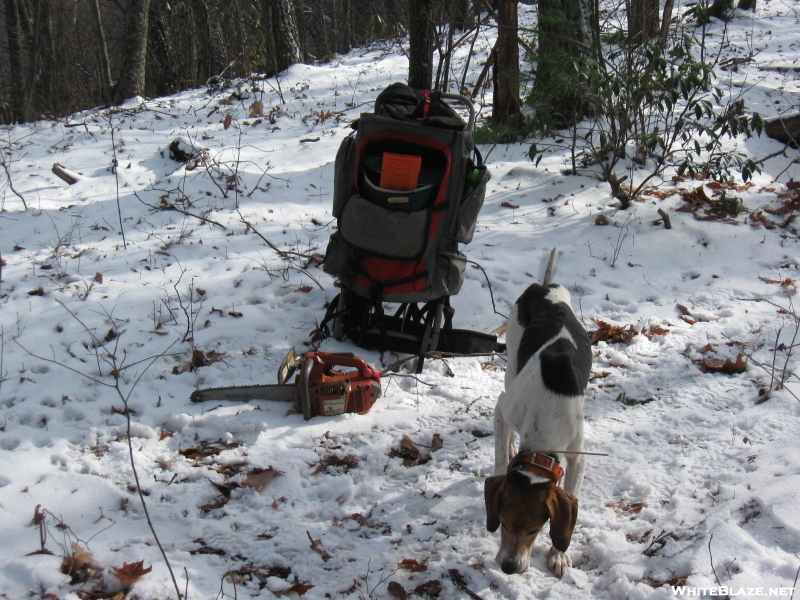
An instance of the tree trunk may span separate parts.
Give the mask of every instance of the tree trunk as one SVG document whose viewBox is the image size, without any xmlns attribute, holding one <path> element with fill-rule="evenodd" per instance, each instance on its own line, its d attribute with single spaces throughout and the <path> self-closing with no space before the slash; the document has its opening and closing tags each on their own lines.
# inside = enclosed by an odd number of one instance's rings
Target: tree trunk
<svg viewBox="0 0 800 600">
<path fill-rule="evenodd" d="M 292 0 L 262 0 L 262 8 L 264 16 L 266 30 L 265 35 L 268 66 L 268 75 L 274 75 L 301 61 L 301 53 L 299 43 L 300 38 Z"/>
<path fill-rule="evenodd" d="M 708 16 L 720 19 L 726 21 L 730 19 L 733 9 L 733 0 L 714 0 L 708 10 Z"/>
<path fill-rule="evenodd" d="M 589 9 L 587 3 L 580 0 L 539 0 L 539 8 L 537 68 L 532 102 L 536 109 L 539 120 L 543 123 L 558 129 L 566 128 L 576 123 L 588 114 L 589 108 L 587 101 L 586 75 L 591 59 L 591 48 L 595 48 L 599 37 L 596 11 L 592 14 L 585 14 Z"/>
<path fill-rule="evenodd" d="M 145 94 L 145 82 L 149 13 L 150 0 L 128 0 L 127 11 L 121 50 L 121 54 L 123 58 L 121 68 L 114 91 L 114 102 L 120 103 L 129 98 Z"/>
<path fill-rule="evenodd" d="M 112 98 L 111 93 L 111 72 L 105 33 L 102 18 L 100 7 L 99 0 L 92 1 L 92 9 L 96 20 L 96 24 L 98 55 L 98 66 L 100 85 L 100 92 L 103 102 L 111 102 Z"/>
<path fill-rule="evenodd" d="M 5 0 L 6 32 L 8 41 L 11 82 L 10 94 L 11 98 L 9 117 L 9 122 L 23 122 L 27 120 L 24 108 L 25 104 L 24 99 L 23 56 L 22 36 L 19 25 L 19 14 L 16 0 Z"/>
<path fill-rule="evenodd" d="M 492 119 L 495 124 L 514 130 L 521 128 L 523 119 L 520 111 L 519 86 L 518 12 L 516 0 L 499 0 L 497 13 L 498 35 L 496 46 L 497 53 L 494 69 L 494 94 Z"/>
<path fill-rule="evenodd" d="M 471 0 L 451 0 L 452 4 L 451 9 L 451 22 L 455 25 L 455 29 L 464 31 L 472 27 L 475 21 L 475 16 Z"/>
<path fill-rule="evenodd" d="M 408 0 L 410 14 L 409 27 L 409 71 L 408 82 L 409 86 L 419 89 L 430 89 L 433 75 L 433 0 Z"/>
<path fill-rule="evenodd" d="M 627 0 L 628 34 L 628 42 L 634 44 L 638 44 L 654 38 L 659 32 L 659 4 L 658 0 Z"/>
</svg>

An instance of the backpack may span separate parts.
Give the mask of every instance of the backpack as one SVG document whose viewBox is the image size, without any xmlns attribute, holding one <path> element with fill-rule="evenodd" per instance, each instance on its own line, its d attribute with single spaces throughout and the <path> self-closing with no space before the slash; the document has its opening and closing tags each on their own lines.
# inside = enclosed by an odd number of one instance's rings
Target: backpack
<svg viewBox="0 0 800 600">
<path fill-rule="evenodd" d="M 333 208 L 338 227 L 329 240 L 323 270 L 339 279 L 341 292 L 331 304 L 321 327 L 324 333 L 332 320 L 335 338 L 348 337 L 361 347 L 419 353 L 418 373 L 426 352 L 434 350 L 464 353 L 496 350 L 496 336 L 453 329 L 449 297 L 458 293 L 462 285 L 467 258 L 458 248 L 472 239 L 490 175 L 472 139 L 474 116 L 471 101 L 466 97 L 412 88 L 395 82 L 376 97 L 374 113 L 363 113 L 352 126 L 356 130 L 341 143 L 335 161 Z M 469 122 L 465 122 L 447 100 L 466 104 L 470 112 Z M 385 312 L 385 303 L 398 305 L 393 315 Z"/>
</svg>

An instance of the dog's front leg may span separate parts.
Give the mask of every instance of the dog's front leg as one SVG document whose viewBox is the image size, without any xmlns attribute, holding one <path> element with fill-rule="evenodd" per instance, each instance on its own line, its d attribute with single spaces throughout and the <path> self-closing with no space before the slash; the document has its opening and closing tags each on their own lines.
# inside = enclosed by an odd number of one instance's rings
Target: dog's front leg
<svg viewBox="0 0 800 600">
<path fill-rule="evenodd" d="M 510 458 L 510 454 L 513 444 L 513 429 L 503 418 L 501 406 L 505 400 L 505 393 L 501 393 L 495 410 L 494 419 L 495 455 L 494 475 L 504 475 L 507 470 Z"/>
<path fill-rule="evenodd" d="M 585 455 L 581 454 L 571 454 L 566 457 L 567 469 L 564 481 L 564 489 L 569 492 L 578 497 L 584 477 L 586 464 Z"/>
</svg>

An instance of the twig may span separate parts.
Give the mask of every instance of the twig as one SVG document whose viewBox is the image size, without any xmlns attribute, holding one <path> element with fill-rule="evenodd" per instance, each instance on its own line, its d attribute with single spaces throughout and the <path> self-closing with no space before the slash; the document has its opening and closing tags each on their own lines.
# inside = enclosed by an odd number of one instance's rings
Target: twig
<svg viewBox="0 0 800 600">
<path fill-rule="evenodd" d="M 474 600 L 483 600 L 481 596 L 471 590 L 467 587 L 463 577 L 460 572 L 456 569 L 448 569 L 447 573 L 450 578 L 457 587 L 471 598 Z"/>
<path fill-rule="evenodd" d="M 483 274 L 486 280 L 494 313 L 506 319 L 509 318 L 505 315 L 497 311 L 494 299 L 491 283 L 486 272 L 480 264 L 472 260 L 464 259 L 466 263 L 472 264 L 479 268 Z M 453 257 L 456 258 L 461 258 L 459 257 Z"/>
<path fill-rule="evenodd" d="M 554 454 L 568 454 L 579 455 L 602 456 L 609 456 L 609 453 L 601 453 L 578 451 L 569 451 L 539 450 L 535 451 L 539 453 Z"/>
<path fill-rule="evenodd" d="M 716 572 L 713 561 L 713 555 L 711 551 L 711 543 L 713 539 L 713 533 L 711 533 L 709 537 L 708 548 L 709 551 L 711 568 L 716 580 L 717 584 L 721 587 L 721 583 L 719 578 Z M 730 599 L 729 595 L 725 595 L 724 598 Z"/>
<path fill-rule="evenodd" d="M 556 252 L 555 246 L 551 251 L 543 282 L 543 285 L 547 286 L 551 283 L 552 279 L 553 269 Z"/>
<path fill-rule="evenodd" d="M 149 362 L 130 385 L 128 392 L 124 394 L 120 386 L 121 372 L 125 367 L 117 359 L 117 346 L 120 340 L 121 334 L 116 336 L 115 348 L 111 351 L 107 349 L 104 342 L 99 340 L 93 331 L 85 324 L 66 306 L 61 302 L 56 300 L 84 329 L 91 337 L 94 342 L 94 350 L 97 355 L 102 347 L 105 352 L 104 360 L 112 367 L 110 375 L 115 383 L 109 383 L 84 373 L 54 359 L 50 359 L 36 355 L 29 351 L 14 337 L 15 342 L 30 355 L 41 360 L 58 365 L 101 385 L 114 389 L 123 404 L 123 412 L 126 422 L 126 434 L 129 458 L 136 489 L 149 529 L 160 552 L 173 583 L 178 599 L 185 598 L 181 593 L 173 569 L 150 516 L 144 494 L 141 487 L 137 469 L 135 465 L 131 426 L 131 411 L 128 404 L 130 397 L 144 375 L 156 361 L 166 355 L 171 348 L 181 339 L 177 338 L 162 352 L 149 358 Z"/>
<path fill-rule="evenodd" d="M 3 168 L 6 174 L 8 182 L 9 187 L 14 194 L 19 197 L 23 204 L 25 210 L 29 209 L 28 208 L 25 198 L 15 188 L 13 184 L 10 172 L 6 161 L 4 156 L 2 152 L 0 152 L 0 164 Z"/>
<path fill-rule="evenodd" d="M 111 134 L 113 162 L 113 172 L 115 176 L 116 194 L 116 200 L 121 234 L 123 242 L 123 249 L 126 249 L 126 241 L 122 216 L 119 189 L 119 182 L 118 163 L 115 139 L 115 131 L 112 119 L 112 113 L 108 112 L 108 121 Z"/>
<path fill-rule="evenodd" d="M 279 257 L 290 262 L 292 268 L 306 275 L 322 290 L 324 290 L 324 288 L 315 277 L 310 274 L 308 270 L 291 263 L 290 256 L 296 256 L 305 258 L 309 258 L 305 255 L 290 251 L 283 251 L 278 248 L 264 236 L 248 221 L 244 218 L 240 211 L 236 210 L 242 222 L 248 227 L 272 249 L 277 253 Z"/>
<path fill-rule="evenodd" d="M 670 218 L 667 212 L 660 208 L 657 211 L 658 213 L 662 218 L 665 229 L 670 229 L 672 228 Z"/>
</svg>

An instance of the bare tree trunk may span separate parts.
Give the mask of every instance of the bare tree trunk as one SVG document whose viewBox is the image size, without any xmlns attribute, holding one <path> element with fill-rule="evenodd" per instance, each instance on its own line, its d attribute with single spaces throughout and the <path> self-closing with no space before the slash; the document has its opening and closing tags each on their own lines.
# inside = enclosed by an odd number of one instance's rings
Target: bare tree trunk
<svg viewBox="0 0 800 600">
<path fill-rule="evenodd" d="M 659 31 L 659 4 L 658 0 L 627 0 L 628 32 L 628 39 L 629 43 L 638 44 L 656 37 Z"/>
<path fill-rule="evenodd" d="M 498 35 L 496 48 L 497 52 L 494 70 L 494 94 L 492 119 L 494 123 L 514 130 L 520 128 L 522 124 L 522 116 L 520 110 L 519 81 L 518 17 L 516 0 L 499 0 L 497 11 Z"/>
<path fill-rule="evenodd" d="M 98 52 L 98 66 L 100 85 L 100 93 L 104 102 L 109 102 L 112 100 L 111 89 L 111 72 L 105 33 L 100 8 L 99 0 L 92 1 L 92 8 L 96 21 L 96 25 Z"/>
<path fill-rule="evenodd" d="M 121 70 L 114 91 L 114 101 L 119 104 L 126 99 L 139 95 L 144 95 L 145 89 L 146 58 L 148 33 L 150 0 L 128 0 L 127 11 L 121 51 L 123 57 Z"/>
<path fill-rule="evenodd" d="M 597 45 L 599 25 L 597 21 L 597 12 L 586 14 L 590 8 L 587 3 L 579 0 L 539 0 L 539 10 L 537 64 L 533 99 L 538 118 L 549 125 L 558 129 L 569 127 L 584 117 L 588 113 L 587 97 L 588 91 L 579 89 L 584 70 L 592 59 L 590 49 Z"/>
<path fill-rule="evenodd" d="M 292 0 L 262 0 L 262 7 L 266 29 L 265 36 L 267 47 L 268 75 L 273 75 L 280 72 L 302 60 L 299 42 L 300 38 Z"/>
<path fill-rule="evenodd" d="M 730 19 L 733 9 L 733 0 L 714 0 L 708 10 L 708 16 L 717 18 L 726 21 Z"/>
<path fill-rule="evenodd" d="M 663 44 L 668 39 L 674 6 L 674 0 L 665 0 L 665 2 L 662 15 L 661 24 L 660 38 Z"/>
<path fill-rule="evenodd" d="M 409 86 L 419 89 L 430 89 L 433 75 L 433 0 L 408 0 L 410 14 L 409 25 L 409 71 L 408 82 Z"/>
<path fill-rule="evenodd" d="M 26 121 L 24 94 L 23 57 L 22 35 L 19 24 L 19 15 L 17 0 L 5 0 L 6 26 L 6 33 L 8 41 L 11 78 L 11 102 L 9 118 L 11 122 L 22 122 Z"/>
</svg>

